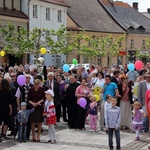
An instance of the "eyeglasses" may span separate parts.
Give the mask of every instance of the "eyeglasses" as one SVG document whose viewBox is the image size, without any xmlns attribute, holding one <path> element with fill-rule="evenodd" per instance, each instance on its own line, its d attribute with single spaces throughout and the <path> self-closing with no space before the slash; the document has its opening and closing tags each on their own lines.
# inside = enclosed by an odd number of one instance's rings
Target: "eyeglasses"
<svg viewBox="0 0 150 150">
<path fill-rule="evenodd" d="M 127 78 L 122 78 L 125 79 L 129 79 Z"/>
<path fill-rule="evenodd" d="M 150 78 L 150 76 L 145 77 L 148 78 Z"/>
</svg>

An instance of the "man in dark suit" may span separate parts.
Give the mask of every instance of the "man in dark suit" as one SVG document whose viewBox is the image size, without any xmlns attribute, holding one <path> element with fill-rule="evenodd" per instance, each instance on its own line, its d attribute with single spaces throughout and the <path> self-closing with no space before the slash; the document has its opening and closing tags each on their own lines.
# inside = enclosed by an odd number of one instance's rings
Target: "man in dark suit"
<svg viewBox="0 0 150 150">
<path fill-rule="evenodd" d="M 120 71 L 119 70 L 115 70 L 113 73 L 113 75 L 111 79 L 111 82 L 117 83 L 116 84 L 118 87 L 118 82 L 117 78 L 119 77 Z"/>
<path fill-rule="evenodd" d="M 47 76 L 48 78 L 48 79 L 44 84 L 50 89 L 54 92 L 54 103 L 56 108 L 56 112 L 57 122 L 61 122 L 60 121 L 61 107 L 60 106 L 59 91 L 59 83 L 58 82 L 54 80 L 54 73 L 53 72 L 49 72 Z"/>
</svg>

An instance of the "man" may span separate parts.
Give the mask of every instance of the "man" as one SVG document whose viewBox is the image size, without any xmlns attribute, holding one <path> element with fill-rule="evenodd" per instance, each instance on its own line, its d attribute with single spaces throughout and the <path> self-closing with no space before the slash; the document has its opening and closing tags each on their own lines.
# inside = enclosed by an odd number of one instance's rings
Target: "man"
<svg viewBox="0 0 150 150">
<path fill-rule="evenodd" d="M 116 84 L 118 87 L 118 80 L 117 80 L 119 76 L 120 72 L 119 70 L 115 70 L 113 73 L 113 75 L 111 79 L 111 82 L 117 83 Z"/>
<path fill-rule="evenodd" d="M 75 126 L 77 115 L 77 97 L 75 95 L 76 88 L 80 85 L 77 81 L 77 76 L 73 74 L 71 74 L 69 80 L 70 78 L 70 83 L 67 88 L 67 84 L 65 88 L 66 88 L 66 94 L 67 98 L 66 96 L 67 102 L 68 118 L 68 127 L 71 128 L 75 128 Z"/>
<path fill-rule="evenodd" d="M 139 75 L 137 72 L 138 71 L 132 70 L 134 71 L 130 71 L 125 75 L 128 77 L 128 81 L 133 81 L 134 83 Z"/>
<path fill-rule="evenodd" d="M 111 82 L 111 76 L 110 75 L 106 75 L 105 77 L 105 81 L 104 85 L 102 85 L 101 93 L 103 93 L 103 100 L 101 104 L 101 109 L 100 118 L 100 122 L 101 130 L 103 130 L 104 126 L 104 105 L 106 101 L 106 95 L 109 95 L 118 97 L 119 95 L 119 93 L 117 85 L 113 82 Z"/>
<path fill-rule="evenodd" d="M 146 113 L 145 102 L 145 95 L 146 91 L 150 89 L 150 72 L 147 72 L 145 75 L 146 80 L 140 81 L 138 85 L 138 87 L 137 98 L 142 107 L 142 108 L 144 111 L 144 113 Z M 144 129 L 145 132 L 148 132 L 149 128 L 148 130 L 148 118 L 147 117 L 143 117 L 143 121 Z"/>
<path fill-rule="evenodd" d="M 58 82 L 54 80 L 54 73 L 53 72 L 49 72 L 47 76 L 48 78 L 48 80 L 44 83 L 45 85 L 46 86 L 54 92 L 54 103 L 56 108 L 56 112 L 57 122 L 61 122 L 60 121 L 61 107 L 60 106 L 59 91 L 59 83 Z"/>
<path fill-rule="evenodd" d="M 27 103 L 27 100 L 29 89 L 33 87 L 33 84 L 30 83 L 30 74 L 25 74 L 26 80 L 25 85 L 21 86 L 23 87 L 18 87 L 17 91 L 15 95 L 17 99 L 17 110 L 19 111 L 20 110 L 21 102 L 26 102 L 27 104 L 27 109 L 30 109 L 29 103 Z M 31 125 L 30 122 L 28 122 L 27 127 L 27 135 L 26 136 L 27 140 L 29 140 L 30 134 Z"/>
<path fill-rule="evenodd" d="M 89 75 L 87 71 L 86 72 L 85 67 L 82 67 L 81 72 L 82 70 L 82 78 L 83 78 L 87 79 Z"/>
</svg>

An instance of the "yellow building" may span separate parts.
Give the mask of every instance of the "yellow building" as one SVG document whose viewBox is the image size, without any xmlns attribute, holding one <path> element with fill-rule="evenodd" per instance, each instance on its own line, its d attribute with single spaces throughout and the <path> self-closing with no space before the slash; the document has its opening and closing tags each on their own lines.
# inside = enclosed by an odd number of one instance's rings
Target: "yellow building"
<svg viewBox="0 0 150 150">
<path fill-rule="evenodd" d="M 67 21 L 67 26 L 68 30 L 71 30 L 75 32 L 80 32 L 80 28 L 81 29 L 85 30 L 85 35 L 92 36 L 107 36 L 111 34 L 113 38 L 117 38 L 125 34 L 127 35 L 125 39 L 123 40 L 122 45 L 122 50 L 120 51 L 120 55 L 117 57 L 112 58 L 113 62 L 111 63 L 118 63 L 124 65 L 129 62 L 135 62 L 136 59 L 135 54 L 137 48 L 141 48 L 144 44 L 145 39 L 149 38 L 150 36 L 150 30 L 148 24 L 150 24 L 150 20 L 137 11 L 137 10 L 129 5 L 129 4 L 117 1 L 118 2 L 113 2 L 113 0 L 76 0 L 74 1 L 70 0 L 66 0 L 66 3 L 71 6 L 69 7 L 67 13 L 68 14 Z M 98 57 L 92 62 L 95 62 L 95 64 L 101 64 L 101 66 L 108 66 L 109 58 L 110 57 L 104 57 L 98 58 Z M 77 56 L 76 52 L 72 52 L 74 53 L 70 54 L 67 60 L 69 64 L 73 58 L 77 57 Z M 86 62 L 82 56 L 78 56 L 79 60 L 80 63 Z M 126 57 L 128 53 L 129 57 Z"/>
</svg>

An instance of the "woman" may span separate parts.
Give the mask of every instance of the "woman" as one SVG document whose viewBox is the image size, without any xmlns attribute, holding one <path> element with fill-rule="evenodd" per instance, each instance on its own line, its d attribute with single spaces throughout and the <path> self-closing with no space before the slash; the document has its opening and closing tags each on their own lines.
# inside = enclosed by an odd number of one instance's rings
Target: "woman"
<svg viewBox="0 0 150 150">
<path fill-rule="evenodd" d="M 0 125 L 1 125 L 3 120 L 4 124 L 2 130 L 2 137 L 3 139 L 7 139 L 6 134 L 9 121 L 9 119 L 10 117 L 8 116 L 12 114 L 12 99 L 11 95 L 10 86 L 9 82 L 5 79 L 3 79 L 1 80 L 0 89 Z"/>
<path fill-rule="evenodd" d="M 40 142 L 40 138 L 41 130 L 43 119 L 43 105 L 45 98 L 44 88 L 41 87 L 41 81 L 38 79 L 37 78 L 34 82 L 34 87 L 33 87 L 29 90 L 28 99 L 29 104 L 31 104 L 31 108 L 34 107 L 35 107 L 35 111 L 30 115 L 31 128 L 32 132 L 32 137 L 33 135 L 32 140 L 35 142 Z M 35 132 L 35 124 L 38 124 L 38 130 L 37 137 L 36 139 Z"/>
<path fill-rule="evenodd" d="M 95 79 L 94 86 L 95 87 L 102 87 L 102 86 L 105 82 L 104 76 L 103 72 L 98 72 L 96 75 L 97 79 Z"/>
<path fill-rule="evenodd" d="M 118 98 L 119 96 L 118 101 L 118 106 L 120 106 L 121 114 L 121 127 L 126 127 L 124 128 L 129 129 L 131 128 L 132 120 L 132 112 L 131 108 L 133 103 L 132 97 L 133 95 L 132 91 L 132 87 L 129 83 L 128 85 L 128 79 L 126 75 L 121 75 L 120 78 L 121 82 L 118 86 L 119 93 Z"/>
<path fill-rule="evenodd" d="M 90 91 L 88 87 L 86 85 L 87 82 L 86 79 L 82 78 L 81 83 L 81 85 L 77 87 L 75 94 L 77 98 L 78 109 L 78 113 L 76 123 L 75 127 L 76 125 L 76 130 L 84 130 L 85 128 L 85 122 L 86 114 L 86 110 L 79 105 L 79 99 L 83 97 L 84 98 L 87 100 L 87 105 L 89 104 L 90 100 L 89 101 L 90 95 Z"/>
</svg>

